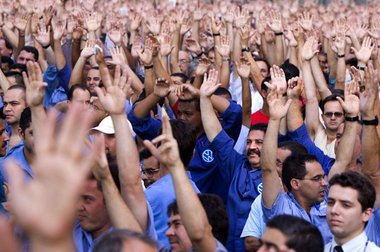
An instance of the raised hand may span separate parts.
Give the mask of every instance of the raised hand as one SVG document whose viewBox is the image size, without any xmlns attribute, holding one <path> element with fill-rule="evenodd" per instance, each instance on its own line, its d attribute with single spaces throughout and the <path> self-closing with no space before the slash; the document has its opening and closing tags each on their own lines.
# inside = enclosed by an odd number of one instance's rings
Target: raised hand
<svg viewBox="0 0 380 252">
<path fill-rule="evenodd" d="M 54 40 L 58 40 L 60 41 L 63 35 L 66 25 L 66 20 L 62 21 L 60 21 L 56 24 L 54 20 L 52 20 L 51 23 L 53 31 L 53 34 Z"/>
<path fill-rule="evenodd" d="M 302 51 L 301 56 L 303 60 L 307 61 L 311 60 L 313 56 L 317 53 L 318 53 L 318 47 L 317 42 L 315 38 L 311 36 L 306 41 L 302 49 Z"/>
<path fill-rule="evenodd" d="M 81 52 L 80 56 L 85 57 L 83 58 L 88 58 L 93 55 L 94 55 L 93 49 L 95 45 L 95 41 L 87 41 L 85 44 L 85 45 Z"/>
<path fill-rule="evenodd" d="M 240 12 L 239 8 L 236 8 L 235 13 L 235 24 L 236 28 L 240 28 L 244 26 L 247 22 L 249 18 L 249 14 L 247 10 L 246 9 L 242 9 Z"/>
<path fill-rule="evenodd" d="M 94 32 L 98 29 L 100 28 L 101 23 L 101 19 L 95 14 L 89 14 L 85 20 L 87 28 L 89 32 Z"/>
<path fill-rule="evenodd" d="M 22 73 L 26 89 L 26 101 L 29 107 L 35 107 L 43 104 L 44 95 L 45 93 L 45 89 L 44 89 L 47 85 L 47 83 L 43 82 L 42 74 L 41 71 L 40 67 L 38 63 L 32 63 L 30 60 L 27 64 L 27 69 L 28 75 L 24 72 Z"/>
<path fill-rule="evenodd" d="M 200 91 L 200 96 L 203 97 L 209 97 L 215 92 L 217 88 L 219 88 L 221 84 L 217 84 L 218 72 L 217 70 L 213 69 L 212 68 L 209 72 L 208 76 L 207 78 L 207 74 L 204 74 L 204 80 L 201 86 Z"/>
<path fill-rule="evenodd" d="M 365 37 L 359 50 L 359 51 L 352 47 L 351 48 L 354 52 L 357 59 L 359 63 L 367 64 L 368 61 L 371 55 L 373 48 L 373 44 L 370 37 Z"/>
<path fill-rule="evenodd" d="M 242 27 L 241 26 L 239 33 L 241 40 L 241 46 L 244 47 L 248 46 L 248 42 L 250 35 L 250 26 L 246 25 Z"/>
<path fill-rule="evenodd" d="M 124 110 L 125 106 L 126 94 L 128 89 L 130 85 L 127 81 L 127 72 L 128 71 L 124 70 L 121 76 L 120 74 L 120 67 L 118 64 L 115 68 L 114 80 L 112 80 L 106 67 L 104 69 L 104 75 L 101 76 L 106 92 L 105 94 L 102 89 L 98 87 L 95 87 L 95 90 L 104 109 L 111 114 L 122 114 L 126 112 Z"/>
<path fill-rule="evenodd" d="M 161 24 L 158 18 L 154 17 L 149 18 L 146 22 L 146 24 L 151 33 L 155 35 L 158 35 L 160 31 Z"/>
<path fill-rule="evenodd" d="M 15 27 L 19 30 L 20 33 L 24 33 L 27 25 L 30 19 L 31 15 L 28 13 L 23 14 L 20 18 L 17 19 L 15 23 Z"/>
<path fill-rule="evenodd" d="M 304 14 L 299 17 L 298 24 L 306 31 L 310 31 L 312 28 L 312 23 L 313 25 L 312 19 L 312 15 L 311 17 L 310 13 L 306 12 Z"/>
<path fill-rule="evenodd" d="M 22 170 L 14 163 L 8 164 L 7 168 L 10 184 L 10 190 L 15 197 L 11 197 L 9 203 L 18 223 L 26 230 L 32 239 L 32 243 L 37 240 L 45 245 L 50 243 L 55 244 L 63 240 L 72 239 L 72 232 L 75 218 L 76 204 L 80 191 L 94 161 L 94 155 L 89 155 L 85 156 L 83 152 L 83 144 L 89 128 L 91 117 L 88 113 L 84 113 L 80 106 L 74 104 L 66 114 L 65 119 L 59 133 L 55 134 L 57 127 L 56 123 L 58 115 L 53 112 L 49 113 L 47 118 L 41 125 L 41 133 L 40 138 L 35 138 L 35 158 L 33 164 L 35 174 L 35 178 L 31 181 L 25 182 Z"/>
<path fill-rule="evenodd" d="M 151 39 L 149 38 L 148 37 L 145 41 L 145 45 L 143 49 L 140 43 L 140 49 L 136 51 L 140 59 L 143 63 L 145 65 L 152 65 L 153 55 L 153 43 Z"/>
<path fill-rule="evenodd" d="M 236 62 L 237 69 L 239 76 L 243 79 L 247 79 L 249 77 L 250 71 L 250 63 L 247 58 L 241 56 L 240 61 Z"/>
<path fill-rule="evenodd" d="M 40 23 L 38 26 L 37 33 L 35 36 L 36 41 L 42 46 L 45 47 L 49 45 L 50 43 L 50 26 L 48 26 L 47 30 L 45 24 Z"/>
<path fill-rule="evenodd" d="M 155 83 L 154 90 L 154 94 L 159 97 L 162 98 L 166 97 L 169 93 L 170 84 L 168 80 L 160 78 L 158 78 Z"/>
<path fill-rule="evenodd" d="M 345 41 L 346 41 L 344 32 L 338 32 L 334 42 L 333 43 L 332 50 L 336 53 L 341 55 L 344 54 L 345 50 Z"/>
<path fill-rule="evenodd" d="M 96 40 L 95 42 L 96 46 L 97 44 L 101 49 L 102 50 L 96 49 L 95 54 L 95 59 L 98 64 L 99 64 L 103 62 L 104 62 L 104 48 L 102 42 L 100 40 Z"/>
<path fill-rule="evenodd" d="M 275 65 L 274 64 L 270 70 L 271 80 L 271 84 L 268 83 L 268 84 L 273 86 L 274 87 L 276 86 L 278 91 L 282 90 L 283 92 L 287 89 L 287 85 L 285 75 L 283 70 L 277 66 Z"/>
<path fill-rule="evenodd" d="M 187 38 L 184 43 L 186 50 L 190 51 L 190 52 L 195 54 L 197 55 L 201 53 L 201 48 L 198 42 L 195 40 L 191 38 Z"/>
<path fill-rule="evenodd" d="M 216 45 L 215 47 L 220 55 L 224 58 L 229 58 L 230 54 L 231 47 L 229 38 L 227 37 L 229 36 L 222 36 L 221 39 L 221 45 L 219 46 Z"/>
<path fill-rule="evenodd" d="M 166 34 L 165 35 L 164 34 L 160 43 L 160 53 L 162 57 L 167 57 L 171 52 L 174 47 L 174 46 L 171 45 L 171 36 Z M 152 49 L 147 49 L 150 50 Z"/>
<path fill-rule="evenodd" d="M 126 59 L 124 55 L 124 53 L 121 47 L 113 47 L 115 48 L 111 48 L 110 52 L 112 59 L 113 60 L 109 62 L 114 65 L 119 65 L 121 66 L 126 64 Z"/>
<path fill-rule="evenodd" d="M 196 75 L 201 76 L 203 76 L 209 69 L 211 65 L 211 64 L 210 60 L 206 57 L 203 57 L 199 59 L 199 63 L 196 69 Z"/>
<path fill-rule="evenodd" d="M 129 14 L 130 25 L 130 29 L 133 31 L 137 30 L 140 25 L 142 20 L 142 16 L 139 14 L 135 12 L 134 14 L 130 15 Z"/>
<path fill-rule="evenodd" d="M 354 117 L 358 115 L 359 111 L 359 96 L 358 98 L 359 92 L 359 88 L 358 83 L 354 82 L 356 81 L 352 81 L 350 82 L 345 84 L 344 97 L 344 101 L 342 98 L 338 97 L 337 98 L 346 113 L 346 116 L 350 117 Z"/>
<path fill-rule="evenodd" d="M 203 18 L 203 14 L 201 9 L 198 9 L 194 10 L 193 15 L 193 19 L 195 23 L 195 21 L 199 21 Z"/>
<path fill-rule="evenodd" d="M 120 28 L 121 27 L 115 26 L 114 25 L 108 33 L 109 37 L 114 44 L 116 45 L 120 45 L 122 40 L 122 32 Z"/>
<path fill-rule="evenodd" d="M 278 33 L 282 32 L 283 30 L 283 28 L 281 18 L 281 14 L 278 12 L 273 11 L 269 12 L 269 17 L 270 17 L 267 24 L 271 28 L 273 32 Z"/>
<path fill-rule="evenodd" d="M 375 114 L 374 111 L 374 106 L 376 97 L 376 93 L 378 93 L 378 82 L 376 79 L 376 73 L 374 73 L 373 65 L 369 65 L 369 66 L 365 68 L 364 78 L 365 86 L 364 90 L 360 93 L 360 102 L 359 106 L 361 115 L 362 115 L 363 119 L 367 120 L 369 119 L 370 120 L 374 119 Z"/>
<path fill-rule="evenodd" d="M 287 112 L 292 101 L 293 100 L 289 99 L 288 100 L 284 102 L 283 97 L 284 90 L 275 86 L 270 87 L 270 85 L 268 87 L 268 91 L 267 98 L 266 98 L 269 108 L 270 119 L 273 120 L 279 120 L 285 116 Z M 268 83 L 266 82 L 265 84 L 270 84 Z"/>
<path fill-rule="evenodd" d="M 303 80 L 301 77 L 293 77 L 288 81 L 287 96 L 291 99 L 299 99 L 300 96 L 303 90 L 303 85 L 304 87 Z"/>
</svg>

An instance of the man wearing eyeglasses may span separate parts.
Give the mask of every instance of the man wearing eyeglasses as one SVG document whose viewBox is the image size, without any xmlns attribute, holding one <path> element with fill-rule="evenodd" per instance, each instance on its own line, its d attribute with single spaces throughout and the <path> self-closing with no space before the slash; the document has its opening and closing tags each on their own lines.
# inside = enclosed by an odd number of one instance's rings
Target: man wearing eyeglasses
<svg viewBox="0 0 380 252">
<path fill-rule="evenodd" d="M 160 172 L 160 168 L 158 160 L 153 156 L 151 154 L 147 149 L 145 149 L 140 152 L 140 160 L 142 160 L 141 169 L 141 173 L 142 179 L 144 183 L 145 188 L 146 188 L 151 185 L 162 177 L 164 175 Z"/>
</svg>

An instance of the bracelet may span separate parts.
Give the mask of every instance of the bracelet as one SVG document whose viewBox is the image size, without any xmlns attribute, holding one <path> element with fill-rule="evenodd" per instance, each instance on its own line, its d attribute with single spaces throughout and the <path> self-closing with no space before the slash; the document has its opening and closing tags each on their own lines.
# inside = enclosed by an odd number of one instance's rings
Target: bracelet
<svg viewBox="0 0 380 252">
<path fill-rule="evenodd" d="M 226 62 L 230 61 L 230 58 L 222 58 L 222 61 L 226 61 Z"/>
<path fill-rule="evenodd" d="M 25 37 L 25 34 L 23 34 L 19 33 L 19 37 Z"/>
<path fill-rule="evenodd" d="M 377 126 L 379 122 L 378 117 L 376 114 L 375 119 L 371 120 L 362 120 L 363 124 L 366 125 L 370 125 Z"/>
<path fill-rule="evenodd" d="M 213 37 L 220 36 L 220 33 L 214 33 L 211 35 L 215 36 Z"/>
<path fill-rule="evenodd" d="M 279 36 L 283 35 L 283 32 L 276 32 L 275 34 L 274 32 L 275 36 Z"/>
<path fill-rule="evenodd" d="M 347 117 L 346 115 L 345 120 L 347 121 L 354 122 L 359 120 L 359 117 L 358 116 L 354 117 Z"/>
<path fill-rule="evenodd" d="M 152 69 L 153 67 L 153 65 L 148 65 L 150 66 L 144 66 L 144 69 L 148 70 L 146 69 Z"/>
<path fill-rule="evenodd" d="M 85 42 L 87 42 L 89 40 L 87 39 L 82 38 L 81 40 Z"/>
<path fill-rule="evenodd" d="M 50 44 L 49 44 L 45 46 L 42 46 L 43 49 L 48 49 L 46 48 L 50 47 Z"/>
<path fill-rule="evenodd" d="M 357 69 L 363 71 L 365 71 L 365 67 L 358 66 Z"/>
<path fill-rule="evenodd" d="M 338 54 L 337 57 L 340 58 L 344 58 L 345 56 L 345 54 L 340 54 L 342 55 Z"/>
<path fill-rule="evenodd" d="M 246 48 L 242 48 L 242 52 L 250 52 L 250 48 L 248 47 L 244 47 Z"/>
</svg>

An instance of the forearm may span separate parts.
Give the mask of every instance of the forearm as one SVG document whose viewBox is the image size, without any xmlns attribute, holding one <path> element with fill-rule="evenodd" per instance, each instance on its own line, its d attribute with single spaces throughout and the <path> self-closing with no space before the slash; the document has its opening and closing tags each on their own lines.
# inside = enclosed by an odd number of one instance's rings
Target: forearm
<svg viewBox="0 0 380 252">
<path fill-rule="evenodd" d="M 228 89 L 229 85 L 230 73 L 230 66 L 229 61 L 222 61 L 221 69 L 220 73 L 220 77 L 221 87 Z"/>
<path fill-rule="evenodd" d="M 4 74 L 1 68 L 0 71 L 0 84 L 2 91 L 3 89 L 4 94 L 8 89 L 10 85 L 10 83 Z"/>
<path fill-rule="evenodd" d="M 12 46 L 13 48 L 17 48 L 18 44 L 18 38 L 16 34 L 5 25 L 2 26 L 2 31 L 7 40 Z"/>
<path fill-rule="evenodd" d="M 83 77 L 83 72 L 85 64 L 87 60 L 85 57 L 79 57 L 79 58 L 74 67 L 72 72 L 69 84 L 69 90 L 73 84 L 82 83 Z"/>
<path fill-rule="evenodd" d="M 40 130 L 44 128 L 44 122 L 46 122 L 46 120 L 47 116 L 44 108 L 42 102 L 40 105 L 36 106 L 31 106 L 30 105 L 33 124 L 32 123 L 33 129 L 33 136 L 37 139 L 42 139 L 44 135 L 44 132 L 40 132 L 42 131 Z"/>
<path fill-rule="evenodd" d="M 56 59 L 55 54 L 51 46 L 47 47 L 49 48 L 43 48 L 43 53 L 48 64 L 48 65 L 52 66 L 56 65 Z"/>
<path fill-rule="evenodd" d="M 216 46 L 220 47 L 221 45 L 220 35 L 216 36 L 213 36 L 214 40 L 214 48 L 215 62 L 216 66 L 221 67 L 223 62 L 222 63 L 222 58 L 218 51 L 217 52 Z"/>
<path fill-rule="evenodd" d="M 75 66 L 77 62 L 79 59 L 80 55 L 81 39 L 75 39 L 74 41 L 73 39 L 72 48 L 72 66 Z"/>
<path fill-rule="evenodd" d="M 59 40 L 55 40 L 54 43 L 54 50 L 56 61 L 57 70 L 60 70 L 64 68 L 66 64 L 66 60 L 63 53 L 62 48 L 61 41 Z"/>
<path fill-rule="evenodd" d="M 284 53 L 283 36 L 281 35 L 275 35 L 275 59 L 276 65 L 280 66 L 284 61 Z"/>
<path fill-rule="evenodd" d="M 193 22 L 192 31 L 192 37 L 195 41 L 199 43 L 199 21 L 197 20 Z"/>
<path fill-rule="evenodd" d="M 162 65 L 166 72 L 169 72 L 168 63 L 168 58 L 167 56 L 163 56 L 159 58 L 161 59 L 160 60 Z"/>
<path fill-rule="evenodd" d="M 154 72 L 156 76 L 156 78 L 162 78 L 169 81 L 171 84 L 171 78 L 169 74 L 162 65 L 160 59 L 156 56 L 154 56 L 153 59 L 153 66 Z M 172 58 L 171 56 L 171 60 L 172 62 Z M 177 57 L 178 59 L 178 54 Z"/>
<path fill-rule="evenodd" d="M 107 209 L 112 225 L 116 229 L 125 229 L 132 230 L 137 232 L 142 233 L 142 230 L 134 215 L 128 207 L 124 202 L 113 180 L 111 175 L 101 181 L 102 189 Z"/>
<path fill-rule="evenodd" d="M 128 50 L 124 44 L 123 42 L 121 45 L 121 46 L 123 50 L 125 57 L 126 55 L 127 62 L 131 69 L 132 68 L 134 72 L 136 69 L 136 65 L 134 60 L 131 54 Z"/>
<path fill-rule="evenodd" d="M 264 79 L 261 74 L 261 71 L 256 62 L 253 58 L 251 53 L 249 52 L 244 52 L 244 56 L 249 60 L 250 64 L 250 74 L 252 78 L 254 85 L 255 89 L 260 92 L 261 90 L 261 84 L 263 79 Z"/>
<path fill-rule="evenodd" d="M 17 58 L 18 56 L 25 44 L 25 31 L 20 31 L 19 34 L 18 39 L 18 43 L 16 51 L 14 57 Z"/>
<path fill-rule="evenodd" d="M 289 58 L 289 63 L 290 63 L 298 67 L 299 67 L 297 58 L 296 47 L 290 46 L 288 50 Z"/>
<path fill-rule="evenodd" d="M 247 127 L 249 128 L 251 125 L 251 94 L 249 84 L 249 79 L 247 78 L 243 78 L 242 81 L 242 111 L 243 117 L 242 124 Z"/>
<path fill-rule="evenodd" d="M 175 73 L 180 72 L 180 67 L 179 69 L 178 61 L 180 46 L 180 30 L 178 29 L 175 30 L 173 37 L 173 43 L 174 47 L 171 53 L 170 61 L 170 65 L 171 73 Z M 156 75 L 158 78 L 157 74 Z"/>
<path fill-rule="evenodd" d="M 132 84 L 131 86 L 134 92 L 139 95 L 142 91 L 144 87 L 144 86 L 140 79 L 139 78 L 131 68 L 128 67 L 126 68 L 128 77 L 132 79 Z"/>
<path fill-rule="evenodd" d="M 241 40 L 240 35 L 238 30 L 235 31 L 235 32 L 233 48 L 232 57 L 233 62 L 238 62 L 240 59 L 242 49 L 241 44 Z"/>
<path fill-rule="evenodd" d="M 222 129 L 221 125 L 214 111 L 213 104 L 212 106 L 211 99 L 208 97 L 203 97 L 201 96 L 200 100 L 201 116 L 203 127 L 206 133 L 208 139 L 211 143 L 213 141 L 215 137 L 219 134 Z"/>
<path fill-rule="evenodd" d="M 293 98 L 286 117 L 287 121 L 288 132 L 289 131 L 293 131 L 297 129 L 302 126 L 303 122 L 303 120 L 300 108 L 300 104 L 299 99 L 295 98 Z"/>
<path fill-rule="evenodd" d="M 154 68 L 149 68 L 151 69 L 145 69 L 145 92 L 146 96 L 151 95 L 149 94 L 153 93 L 154 88 L 155 76 L 153 69 Z"/>
<path fill-rule="evenodd" d="M 330 77 L 332 78 L 336 78 L 336 71 L 337 69 L 335 56 L 335 52 L 333 52 L 331 48 L 330 44 L 329 42 L 327 53 L 327 57 L 330 69 Z"/>
<path fill-rule="evenodd" d="M 176 198 L 180 215 L 188 235 L 196 251 L 214 251 L 216 247 L 216 243 L 211 231 L 211 230 L 206 213 L 185 172 L 183 164 L 179 161 L 175 167 L 170 167 L 169 169 L 171 173 L 175 190 Z"/>
<path fill-rule="evenodd" d="M 153 93 L 152 93 L 144 99 L 135 107 L 133 111 L 137 118 L 144 118 L 148 116 L 149 116 L 150 111 L 157 103 L 160 99 L 161 98 L 157 96 Z"/>
<path fill-rule="evenodd" d="M 266 56 L 265 56 L 270 65 L 274 65 L 276 61 L 276 58 L 274 44 L 272 43 L 266 43 L 265 41 L 263 42 L 267 44 L 267 49 Z"/>
<path fill-rule="evenodd" d="M 203 79 L 203 76 L 197 75 L 196 75 L 194 80 L 193 85 L 195 88 L 200 89 Z"/>
<path fill-rule="evenodd" d="M 336 78 L 336 82 L 335 89 L 340 89 L 344 90 L 346 73 L 346 69 L 345 58 L 343 57 L 338 57 L 337 63 Z"/>
<path fill-rule="evenodd" d="M 320 95 L 322 100 L 323 99 L 330 95 L 331 95 L 331 91 L 328 88 L 328 86 L 322 71 L 320 67 L 318 59 L 316 55 L 311 59 L 311 67 L 313 76 Z"/>
<path fill-rule="evenodd" d="M 230 105 L 231 104 L 229 100 L 221 96 L 216 95 L 212 95 L 210 99 L 213 107 L 218 113 L 223 113 L 227 110 Z"/>
</svg>

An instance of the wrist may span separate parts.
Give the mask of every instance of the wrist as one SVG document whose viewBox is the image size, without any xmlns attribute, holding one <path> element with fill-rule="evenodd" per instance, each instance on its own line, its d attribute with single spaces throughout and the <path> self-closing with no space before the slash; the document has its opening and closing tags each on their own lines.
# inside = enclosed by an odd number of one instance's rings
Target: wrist
<svg viewBox="0 0 380 252">
<path fill-rule="evenodd" d="M 375 117 L 376 116 L 375 113 L 371 112 L 367 113 L 361 113 L 361 119 L 364 120 L 373 120 Z"/>
<path fill-rule="evenodd" d="M 358 66 L 357 64 L 358 68 L 359 68 L 359 67 L 364 68 L 366 65 L 367 64 L 361 61 L 358 61 Z M 359 70 L 360 70 L 361 69 L 359 69 Z"/>
<path fill-rule="evenodd" d="M 345 117 L 346 121 L 358 121 L 359 117 L 358 119 L 358 113 L 346 113 Z"/>
</svg>

